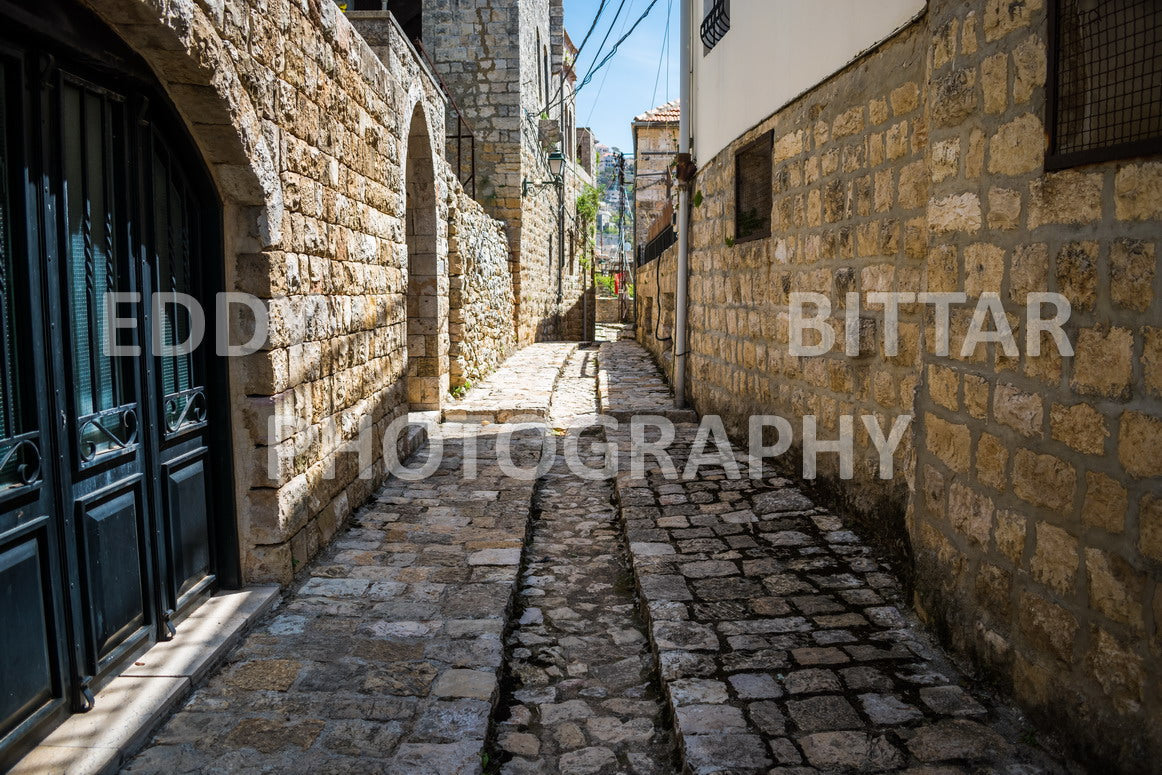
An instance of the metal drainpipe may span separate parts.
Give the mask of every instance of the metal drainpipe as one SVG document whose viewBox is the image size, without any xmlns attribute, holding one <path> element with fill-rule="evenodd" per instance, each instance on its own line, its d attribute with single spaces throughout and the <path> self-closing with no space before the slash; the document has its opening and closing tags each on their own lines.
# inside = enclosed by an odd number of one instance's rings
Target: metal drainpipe
<svg viewBox="0 0 1162 775">
<path fill-rule="evenodd" d="M 674 367 L 673 382 L 676 408 L 685 408 L 686 400 L 687 315 L 688 299 L 689 251 L 689 181 L 680 175 L 679 182 L 678 243 L 674 348 Z M 694 0 L 681 0 L 681 31 L 682 41 L 680 59 L 680 119 L 679 158 L 688 160 L 691 149 L 690 119 L 692 108 L 691 59 L 691 39 L 692 33 L 691 4 Z"/>
</svg>

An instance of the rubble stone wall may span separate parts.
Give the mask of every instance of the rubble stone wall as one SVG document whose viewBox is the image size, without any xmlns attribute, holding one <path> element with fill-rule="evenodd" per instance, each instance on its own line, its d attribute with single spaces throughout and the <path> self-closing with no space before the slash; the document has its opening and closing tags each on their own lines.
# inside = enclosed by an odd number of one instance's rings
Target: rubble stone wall
<svg viewBox="0 0 1162 775">
<path fill-rule="evenodd" d="M 768 119 L 713 159 L 698 159 L 702 205 L 692 210 L 689 395 L 700 412 L 723 414 L 736 435 L 750 413 L 783 414 L 801 437 L 803 415 L 817 415 L 822 439 L 836 438 L 839 414 L 915 415 L 890 482 L 874 479 L 868 436 L 856 418 L 856 479 L 838 483 L 839 506 L 912 556 L 916 609 L 952 644 L 1044 721 L 1058 727 L 1081 758 L 1130 772 L 1150 771 L 1162 751 L 1162 455 L 1162 287 L 1157 269 L 1162 226 L 1162 161 L 1140 158 L 1045 172 L 1047 13 L 1043 0 L 932 0 L 925 16 Z M 840 348 L 846 291 L 965 292 L 969 303 L 952 308 L 950 356 L 937 355 L 933 307 L 903 306 L 898 355 L 884 355 L 882 308 L 865 304 L 860 358 L 789 356 L 787 294 L 795 289 L 829 296 Z M 734 154 L 767 129 L 774 129 L 772 237 L 733 245 Z M 1025 340 L 1026 294 L 1038 291 L 1062 292 L 1074 308 L 1065 330 L 1076 354 L 1061 358 L 1045 336 L 1042 357 L 1029 356 Z M 959 358 L 976 301 L 998 292 L 1020 351 L 1013 356 L 991 343 Z M 669 370 L 670 342 L 658 342 L 657 265 L 638 269 L 638 337 Z M 671 335 L 674 257 L 661 260 L 661 332 Z"/>
<path fill-rule="evenodd" d="M 481 205 L 459 190 L 453 200 L 453 214 L 449 224 L 450 293 L 451 385 L 453 389 L 479 382 L 515 350 L 514 309 L 512 280 L 509 268 L 508 244 L 503 225 L 486 214 Z"/>
<path fill-rule="evenodd" d="M 677 244 L 669 248 L 658 258 L 638 268 L 635 272 L 635 305 L 636 339 L 648 350 L 668 380 L 673 384 L 673 338 L 677 257 Z"/>
<path fill-rule="evenodd" d="M 250 293 L 265 301 L 271 321 L 267 348 L 229 363 L 237 518 L 245 579 L 289 581 L 295 569 L 313 556 L 385 475 L 380 440 L 390 421 L 406 412 L 405 389 L 408 268 L 405 229 L 405 178 L 409 129 L 418 106 L 432 180 L 420 185 L 435 212 L 436 309 L 444 313 L 434 324 L 447 329 L 449 202 L 461 196 L 443 158 L 444 101 L 394 22 L 386 27 L 373 49 L 330 0 L 270 0 L 261 4 L 230 0 L 93 0 L 88 4 L 149 63 L 187 124 L 219 189 L 224 211 L 226 289 Z M 238 341 L 246 341 L 254 322 L 242 317 L 230 321 Z"/>
</svg>

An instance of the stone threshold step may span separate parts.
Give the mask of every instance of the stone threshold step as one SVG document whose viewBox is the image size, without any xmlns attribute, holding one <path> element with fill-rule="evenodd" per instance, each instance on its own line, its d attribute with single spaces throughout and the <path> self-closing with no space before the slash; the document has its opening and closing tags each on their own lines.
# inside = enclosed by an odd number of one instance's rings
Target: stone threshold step
<svg viewBox="0 0 1162 775">
<path fill-rule="evenodd" d="M 103 775 L 117 772 L 204 677 L 217 666 L 238 642 L 246 628 L 273 607 L 281 589 L 276 585 L 257 585 L 240 590 L 222 592 L 214 595 L 178 624 L 178 634 L 171 640 L 153 645 L 126 670 L 97 693 L 93 710 L 70 717 L 14 766 L 9 775 Z"/>
</svg>

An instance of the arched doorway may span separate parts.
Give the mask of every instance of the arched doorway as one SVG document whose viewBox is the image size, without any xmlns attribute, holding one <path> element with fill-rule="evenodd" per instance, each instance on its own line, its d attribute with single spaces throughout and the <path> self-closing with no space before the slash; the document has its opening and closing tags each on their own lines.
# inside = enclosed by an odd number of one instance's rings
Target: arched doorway
<svg viewBox="0 0 1162 775">
<path fill-rule="evenodd" d="M 408 136 L 405 177 L 407 266 L 407 329 L 406 400 L 411 411 L 439 410 L 449 385 L 447 321 L 447 281 L 439 251 L 439 225 L 436 206 L 436 185 L 431 138 L 422 105 L 417 105 L 412 114 Z"/>
<path fill-rule="evenodd" d="M 0 639 L 0 767 L 71 711 L 85 709 L 98 688 L 121 672 L 149 643 L 170 638 L 176 621 L 219 585 L 221 568 L 237 563 L 232 513 L 222 364 L 212 359 L 214 292 L 222 288 L 221 204 L 196 148 L 145 63 L 86 9 L 67 0 L 48 0 L 31 19 L 9 19 L 0 7 L 0 607 L 9 623 Z M 207 310 L 204 342 L 193 350 L 182 347 L 197 327 L 196 314 L 173 302 L 180 295 Z"/>
</svg>

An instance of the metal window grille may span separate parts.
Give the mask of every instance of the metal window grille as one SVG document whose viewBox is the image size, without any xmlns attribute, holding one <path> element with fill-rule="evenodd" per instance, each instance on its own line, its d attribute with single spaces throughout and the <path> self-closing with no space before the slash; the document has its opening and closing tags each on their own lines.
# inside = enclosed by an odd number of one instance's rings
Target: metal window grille
<svg viewBox="0 0 1162 775">
<path fill-rule="evenodd" d="M 705 14 L 700 29 L 701 40 L 709 51 L 723 38 L 730 28 L 729 0 L 713 0 L 713 3 Z"/>
<path fill-rule="evenodd" d="M 1119 158 L 1162 152 L 1162 4 L 1155 0 L 1057 0 L 1050 4 L 1050 33 L 1048 106 L 1051 147 L 1045 168 L 1054 169 Z"/>
<path fill-rule="evenodd" d="M 736 154 L 735 217 L 735 240 L 740 241 L 764 238 L 770 236 L 772 199 L 772 167 L 773 133 L 768 132 Z"/>
</svg>

